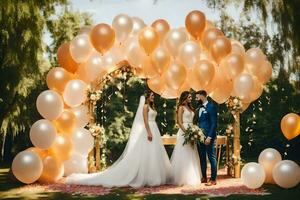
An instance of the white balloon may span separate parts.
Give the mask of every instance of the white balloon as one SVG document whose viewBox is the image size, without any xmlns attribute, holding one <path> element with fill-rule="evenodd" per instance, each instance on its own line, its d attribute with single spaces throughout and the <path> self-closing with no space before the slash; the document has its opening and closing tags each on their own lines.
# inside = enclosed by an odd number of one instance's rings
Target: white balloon
<svg viewBox="0 0 300 200">
<path fill-rule="evenodd" d="M 68 82 L 63 93 L 63 97 L 66 104 L 71 107 L 75 107 L 81 105 L 86 100 L 87 94 L 87 84 L 81 80 L 77 79 L 75 79 Z"/>
<path fill-rule="evenodd" d="M 81 34 L 72 39 L 72 40 L 70 43 L 70 53 L 72 57 L 77 63 L 81 63 L 86 62 L 93 50 L 93 47 L 89 39 L 89 36 L 86 34 Z"/>
<path fill-rule="evenodd" d="M 300 180 L 300 167 L 294 161 L 288 160 L 285 160 L 278 162 L 273 169 L 273 177 L 276 184 L 283 188 L 292 188 L 298 185 Z"/>
<path fill-rule="evenodd" d="M 52 90 L 45 90 L 47 91 L 43 91 L 38 97 L 36 102 L 36 106 L 39 113 L 46 119 L 50 120 L 54 120 L 58 118 L 62 112 L 64 107 L 62 98 L 61 97 L 58 93 Z"/>
<path fill-rule="evenodd" d="M 263 167 L 259 165 L 260 164 L 253 162 L 249 162 L 251 163 L 247 163 L 242 169 L 241 173 L 241 177 L 243 184 L 247 186 L 249 188 L 254 189 L 258 188 L 262 186 L 265 180 L 265 173 Z"/>
<path fill-rule="evenodd" d="M 179 50 L 179 57 L 181 61 L 187 68 L 191 68 L 200 60 L 200 56 L 199 56 L 201 52 L 200 46 L 195 42 L 193 41 L 188 41 L 181 45 L 181 46 Z"/>
<path fill-rule="evenodd" d="M 87 156 L 89 152 L 93 149 L 94 145 L 94 139 L 90 132 L 86 129 L 82 128 L 79 128 L 75 130 L 72 135 L 72 139 L 74 147 L 74 152 L 78 154 L 83 156 Z"/>
<path fill-rule="evenodd" d="M 259 164 L 263 167 L 266 175 L 265 183 L 274 183 L 273 177 L 272 174 L 273 169 L 276 164 L 282 160 L 281 155 L 276 149 L 270 148 L 268 148 L 264 150 L 260 153 L 258 160 Z"/>
<path fill-rule="evenodd" d="M 77 123 L 77 127 L 80 128 L 82 128 L 86 126 L 89 122 L 89 114 L 88 114 L 89 112 L 87 107 L 83 105 L 80 106 L 76 107 L 75 107 L 71 109 L 75 115 Z"/>
<path fill-rule="evenodd" d="M 64 162 L 64 176 L 68 176 L 72 174 L 73 173 L 88 173 L 88 162 L 86 157 L 77 154 L 73 154 L 70 159 Z"/>
<path fill-rule="evenodd" d="M 34 146 L 45 150 L 49 148 L 53 143 L 55 139 L 56 135 L 56 130 L 52 123 L 50 121 L 43 119 L 41 120 L 39 120 L 33 124 L 30 130 L 30 139 Z"/>
<path fill-rule="evenodd" d="M 127 39 L 133 28 L 133 21 L 130 16 L 129 16 L 125 14 L 119 14 L 113 19 L 112 26 L 114 29 L 116 34 L 116 38 L 119 43 L 121 44 Z"/>
<path fill-rule="evenodd" d="M 137 17 L 132 17 L 133 23 L 133 28 L 132 33 L 133 35 L 137 35 L 143 28 L 147 26 L 143 20 Z"/>
</svg>

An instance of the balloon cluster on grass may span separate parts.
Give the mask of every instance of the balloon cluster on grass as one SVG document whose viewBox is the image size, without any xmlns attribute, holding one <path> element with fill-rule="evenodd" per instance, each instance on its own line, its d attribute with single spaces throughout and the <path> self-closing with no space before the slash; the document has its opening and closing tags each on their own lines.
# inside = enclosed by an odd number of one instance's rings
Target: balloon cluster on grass
<svg viewBox="0 0 300 200">
<path fill-rule="evenodd" d="M 118 68 L 123 61 L 128 62 L 137 76 L 145 78 L 150 89 L 165 98 L 177 98 L 181 92 L 189 89 L 198 90 L 202 89 L 207 90 L 210 96 L 218 103 L 224 103 L 232 96 L 238 97 L 244 104 L 248 104 L 258 98 L 262 94 L 263 86 L 270 78 L 272 74 L 272 66 L 263 53 L 259 48 L 251 48 L 246 51 L 241 43 L 236 40 L 227 38 L 222 31 L 217 28 L 199 11 L 193 11 L 186 16 L 185 27 L 171 28 L 166 20 L 158 19 L 148 26 L 139 18 L 121 14 L 113 19 L 112 25 L 101 23 L 91 27 L 83 27 L 76 36 L 69 42 L 64 43 L 58 48 L 57 55 L 58 67 L 54 67 L 48 72 L 46 80 L 49 90 L 43 91 L 38 97 L 36 102 L 37 110 L 44 119 L 39 120 L 32 125 L 30 132 L 30 138 L 34 147 L 19 153 L 14 159 L 12 166 L 13 173 L 21 182 L 31 183 L 37 180 L 50 182 L 54 182 L 63 176 L 76 172 L 87 172 L 87 155 L 94 145 L 94 140 L 89 131 L 84 128 L 89 122 L 88 108 L 84 104 L 87 100 L 87 91 L 92 82 L 96 82 Z"/>
</svg>

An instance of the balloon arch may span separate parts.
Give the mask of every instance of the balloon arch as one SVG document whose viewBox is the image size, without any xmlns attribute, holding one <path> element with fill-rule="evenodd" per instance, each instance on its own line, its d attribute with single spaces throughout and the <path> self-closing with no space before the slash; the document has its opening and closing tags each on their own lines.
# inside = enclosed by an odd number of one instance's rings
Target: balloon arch
<svg viewBox="0 0 300 200">
<path fill-rule="evenodd" d="M 49 90 L 44 91 L 38 96 L 36 104 L 38 111 L 44 119 L 39 120 L 32 125 L 30 132 L 30 138 L 34 146 L 18 154 L 13 161 L 12 168 L 14 174 L 21 182 L 31 183 L 37 180 L 55 182 L 63 176 L 76 172 L 87 172 L 87 159 L 88 155 L 95 145 L 96 153 L 96 168 L 100 168 L 100 141 L 102 129 L 94 124 L 94 120 L 90 115 L 94 113 L 94 104 L 101 96 L 101 89 L 106 82 L 108 75 L 129 70 L 141 78 L 146 78 L 147 84 L 150 89 L 164 98 L 170 99 L 178 97 L 182 91 L 192 89 L 196 91 L 202 89 L 208 91 L 210 97 L 219 104 L 226 103 L 234 117 L 233 135 L 233 149 L 230 161 L 235 177 L 240 177 L 240 113 L 246 109 L 250 103 L 259 98 L 263 91 L 263 86 L 270 78 L 272 74 L 272 66 L 260 49 L 252 48 L 246 51 L 241 43 L 235 40 L 227 38 L 222 31 L 215 27 L 211 21 L 207 20 L 202 12 L 194 10 L 187 15 L 185 21 L 185 27 L 171 29 L 167 21 L 162 19 L 157 20 L 148 27 L 141 19 L 121 14 L 114 18 L 112 26 L 102 23 L 92 27 L 83 27 L 71 41 L 63 44 L 58 48 L 57 59 L 60 66 L 53 68 L 48 72 L 46 80 Z M 31 158 L 29 162 L 25 162 L 26 158 Z"/>
</svg>

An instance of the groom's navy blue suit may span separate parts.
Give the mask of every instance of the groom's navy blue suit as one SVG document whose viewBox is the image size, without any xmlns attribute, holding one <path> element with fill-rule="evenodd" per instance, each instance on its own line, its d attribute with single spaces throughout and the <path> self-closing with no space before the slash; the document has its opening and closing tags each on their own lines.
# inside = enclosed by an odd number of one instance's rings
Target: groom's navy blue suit
<svg viewBox="0 0 300 200">
<path fill-rule="evenodd" d="M 204 106 L 202 106 L 196 110 L 195 114 L 194 123 L 204 130 L 204 133 L 206 137 L 210 137 L 211 141 L 209 145 L 207 145 L 200 143 L 198 145 L 199 154 L 200 158 L 202 175 L 206 180 L 207 176 L 206 172 L 207 168 L 206 155 L 207 155 L 211 165 L 211 179 L 212 181 L 216 181 L 217 173 L 217 168 L 216 153 L 214 145 L 216 137 L 217 119 L 217 113 L 216 108 L 214 104 L 210 102 L 206 102 L 208 103 Z"/>
</svg>

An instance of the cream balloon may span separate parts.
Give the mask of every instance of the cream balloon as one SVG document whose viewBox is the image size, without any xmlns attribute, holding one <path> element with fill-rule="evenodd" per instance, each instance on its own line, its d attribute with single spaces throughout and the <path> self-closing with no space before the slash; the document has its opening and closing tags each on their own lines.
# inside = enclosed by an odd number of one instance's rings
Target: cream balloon
<svg viewBox="0 0 300 200">
<path fill-rule="evenodd" d="M 124 46 L 126 46 L 125 47 L 124 51 L 126 56 L 125 57 L 132 66 L 136 68 L 142 68 L 142 64 L 146 56 L 143 52 L 140 46 L 139 45 L 138 40 L 136 36 L 131 36 L 126 42 Z"/>
<path fill-rule="evenodd" d="M 77 128 L 82 128 L 86 126 L 88 124 L 89 120 L 89 112 L 87 107 L 83 105 L 80 106 L 72 108 L 71 109 L 75 115 L 77 123 Z"/>
<path fill-rule="evenodd" d="M 258 48 L 252 48 L 248 50 L 247 50 L 245 59 L 246 63 L 245 67 L 251 74 L 255 76 L 259 75 L 261 66 L 263 63 L 264 59 L 264 55 L 262 51 Z"/>
<path fill-rule="evenodd" d="M 231 53 L 235 53 L 241 55 L 243 57 L 245 57 L 245 49 L 244 47 L 239 41 L 231 39 L 231 48 L 232 46 L 231 51 Z"/>
<path fill-rule="evenodd" d="M 98 52 L 94 51 L 88 59 L 87 62 L 84 63 L 84 66 L 87 78 L 91 81 L 93 81 L 97 78 L 102 77 L 106 72 L 105 65 L 104 67 L 104 62 L 101 55 Z"/>
<path fill-rule="evenodd" d="M 83 63 L 87 61 L 93 50 L 93 47 L 89 39 L 89 36 L 85 34 L 81 34 L 72 39 L 71 43 L 70 44 L 70 53 L 73 59 L 78 63 Z"/>
<path fill-rule="evenodd" d="M 159 75 L 159 73 L 158 69 L 154 66 L 153 67 L 153 63 L 151 61 L 151 57 L 146 57 L 146 58 L 143 63 L 143 70 L 146 78 L 151 78 L 155 77 Z"/>
<path fill-rule="evenodd" d="M 81 80 L 77 79 L 76 79 L 69 81 L 66 86 L 63 96 L 65 102 L 68 106 L 73 107 L 79 106 L 81 104 L 86 100 L 87 92 L 87 84 Z"/>
<path fill-rule="evenodd" d="M 251 92 L 253 88 L 253 79 L 251 75 L 246 73 L 243 73 L 241 74 L 235 78 L 233 83 L 234 85 L 234 92 L 239 98 L 243 100 L 243 99 L 247 99 L 251 93 Z"/>
<path fill-rule="evenodd" d="M 173 57 L 174 58 L 176 57 L 179 51 L 178 47 L 179 47 L 185 42 L 188 40 L 188 36 L 185 31 L 184 31 L 180 29 L 171 29 L 167 34 L 165 38 L 164 44 L 167 49 Z"/>
<path fill-rule="evenodd" d="M 126 39 L 127 39 L 131 32 L 133 28 L 133 22 L 130 16 L 129 16 L 125 14 L 119 14 L 113 19 L 112 26 L 114 28 L 116 36 L 116 38 L 119 43 L 119 44 L 123 44 Z"/>
<path fill-rule="evenodd" d="M 181 61 L 187 68 L 191 68 L 199 61 L 200 57 L 199 58 L 200 52 L 201 52 L 200 47 L 196 42 L 192 41 L 188 41 L 183 44 L 182 45 L 179 50 L 179 57 Z"/>
<path fill-rule="evenodd" d="M 253 80 L 253 87 L 251 92 L 249 96 L 248 97 L 243 99 L 243 102 L 248 103 L 250 103 L 256 100 L 261 96 L 263 92 L 263 88 L 262 83 L 257 79 L 258 78 L 254 76 L 253 78 L 252 76 Z"/>
<path fill-rule="evenodd" d="M 187 73 L 185 68 L 180 62 L 176 61 L 172 61 L 170 65 L 164 74 L 164 78 L 166 85 L 170 88 L 175 89 L 173 90 L 178 90 L 183 84 L 185 82 Z"/>
<path fill-rule="evenodd" d="M 161 95 L 161 97 L 165 98 L 166 99 L 175 99 L 179 97 L 178 90 L 175 90 L 167 86 L 166 86 L 163 91 Z"/>
<path fill-rule="evenodd" d="M 249 162 L 251 163 L 247 163 L 242 169 L 241 174 L 241 179 L 244 185 L 245 185 L 249 188 L 254 189 L 261 187 L 263 185 L 265 178 L 265 173 L 263 167 L 259 165 L 260 164 L 253 162 Z"/>
<path fill-rule="evenodd" d="M 74 152 L 77 154 L 84 156 L 87 156 L 89 152 L 93 149 L 94 145 L 94 139 L 90 132 L 86 129 L 82 128 L 79 128 L 75 130 L 72 135 L 72 140 L 74 148 Z"/>
<path fill-rule="evenodd" d="M 213 64 L 210 61 L 206 60 L 199 60 L 195 65 L 188 73 L 188 80 L 191 87 L 196 91 L 203 89 L 210 84 L 213 79 L 215 75 L 215 68 Z"/>
<path fill-rule="evenodd" d="M 292 188 L 298 185 L 300 180 L 300 169 L 298 165 L 298 164 L 293 161 L 289 160 L 285 160 L 278 162 L 273 169 L 273 178 L 276 184 L 283 188 Z"/>
<path fill-rule="evenodd" d="M 70 159 L 64 162 L 64 176 L 68 176 L 74 173 L 88 173 L 88 171 L 87 158 L 83 156 L 75 154 L 73 154 L 70 158 Z"/>
<path fill-rule="evenodd" d="M 264 150 L 260 153 L 258 160 L 259 164 L 263 167 L 266 175 L 265 183 L 274 183 L 272 172 L 275 165 L 282 160 L 282 158 L 279 152 L 275 149 L 271 148 L 268 148 Z"/>
<path fill-rule="evenodd" d="M 15 177 L 20 181 L 24 183 L 29 184 L 35 182 L 41 176 L 43 169 L 43 165 L 41 160 L 37 154 L 33 152 L 29 151 L 23 151 L 19 153 L 18 153 L 14 159 L 13 158 L 12 167 L 12 171 Z"/>
<path fill-rule="evenodd" d="M 36 102 L 36 106 L 38 111 L 44 118 L 49 120 L 53 120 L 59 117 L 60 114 L 62 113 L 64 105 L 61 96 L 56 92 L 52 90 L 45 90 L 47 91 L 43 91 L 38 97 Z"/>
<path fill-rule="evenodd" d="M 43 171 L 39 179 L 39 182 L 52 183 L 54 183 L 61 179 L 64 173 L 64 167 L 61 161 L 57 157 L 52 155 L 49 155 L 45 157 L 42 162 L 43 162 Z"/>
<path fill-rule="evenodd" d="M 30 139 L 34 146 L 39 148 L 42 149 L 48 149 L 53 143 L 55 139 L 56 135 L 56 130 L 54 126 L 50 121 L 43 119 L 41 120 L 39 120 L 33 124 L 30 130 Z"/>
<path fill-rule="evenodd" d="M 158 76 L 155 77 L 150 79 L 147 79 L 147 84 L 150 89 L 157 94 L 159 94 L 159 96 L 162 92 L 164 88 L 164 81 L 162 77 L 158 75 Z"/>
<path fill-rule="evenodd" d="M 141 30 L 147 26 L 143 20 L 137 17 L 132 17 L 133 25 L 132 35 L 137 35 Z"/>
<path fill-rule="evenodd" d="M 118 65 L 117 65 L 120 61 L 124 60 L 123 58 L 123 54 L 120 49 L 119 47 L 113 46 L 109 51 L 104 54 L 102 60 L 103 58 L 105 68 L 107 72 L 107 73 L 111 73 L 113 71 L 117 69 Z"/>
</svg>

